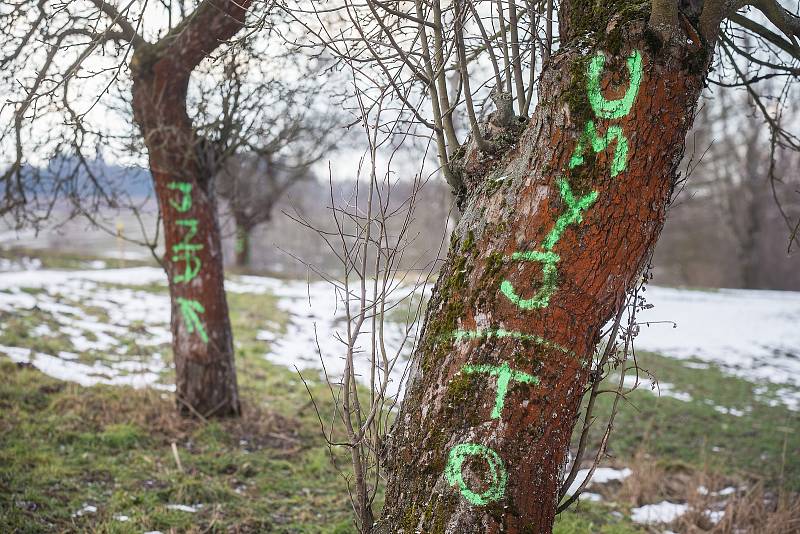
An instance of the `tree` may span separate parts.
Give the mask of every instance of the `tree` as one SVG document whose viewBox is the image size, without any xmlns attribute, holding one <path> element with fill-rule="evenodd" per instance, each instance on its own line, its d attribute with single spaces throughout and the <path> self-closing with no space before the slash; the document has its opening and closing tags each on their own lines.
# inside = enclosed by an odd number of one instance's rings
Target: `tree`
<svg viewBox="0 0 800 534">
<path fill-rule="evenodd" d="M 250 255 L 250 235 L 254 228 L 269 221 L 276 203 L 295 183 L 313 178 L 310 168 L 324 156 L 329 156 L 341 139 L 334 139 L 332 134 L 337 126 L 339 115 L 329 101 L 334 93 L 325 87 L 331 80 L 326 71 L 329 66 L 324 57 L 308 57 L 295 47 L 281 42 L 275 35 L 268 39 L 261 32 L 244 36 L 222 61 L 204 65 L 202 83 L 196 84 L 196 94 L 191 97 L 192 107 L 196 112 L 193 118 L 198 130 L 214 146 L 216 192 L 223 199 L 222 212 L 230 215 L 234 220 L 236 265 L 248 266 Z"/>
<path fill-rule="evenodd" d="M 161 2 L 158 8 L 136 1 L 120 4 L 98 0 L 72 2 L 17 0 L 5 2 L 0 10 L 0 27 L 8 37 L 2 46 L 3 87 L 10 101 L 4 111 L 11 127 L 3 131 L 2 143 L 14 154 L 2 178 L 4 197 L 2 211 L 20 217 L 47 218 L 35 200 L 48 207 L 62 197 L 78 204 L 92 194 L 114 205 L 114 198 L 103 188 L 102 179 L 91 172 L 85 155 L 86 147 L 122 140 L 125 127 L 135 125 L 146 149 L 164 228 L 165 253 L 162 263 L 168 275 L 172 310 L 173 349 L 176 371 L 176 395 L 181 412 L 204 416 L 234 415 L 240 413 L 231 328 L 223 283 L 222 251 L 213 181 L 217 155 L 214 145 L 193 125 L 186 107 L 191 74 L 245 26 L 245 16 L 253 4 L 250 0 L 204 0 L 195 5 L 184 0 Z M 76 167 L 50 181 L 31 172 L 29 161 L 63 153 L 75 154 Z M 129 90 L 133 122 L 113 116 L 113 96 L 127 103 Z M 153 30 L 151 19 L 162 23 Z"/>
<path fill-rule="evenodd" d="M 220 196 L 226 200 L 235 225 L 235 261 L 237 266 L 244 267 L 250 264 L 251 233 L 259 225 L 270 221 L 275 204 L 289 188 L 302 180 L 313 179 L 313 175 L 308 168 L 311 164 L 294 167 L 281 158 L 276 159 L 270 155 L 259 155 L 253 154 L 229 158 L 218 175 Z"/>
<path fill-rule="evenodd" d="M 438 1 L 397 3 L 368 0 L 348 3 L 344 13 L 354 30 L 340 37 L 319 33 L 320 39 L 360 73 L 368 61 L 379 86 L 390 87 L 407 112 L 397 120 L 414 121 L 428 129 L 435 140 L 443 173 L 456 192 L 463 214 L 428 307 L 423 334 L 413 358 L 408 388 L 386 449 L 388 477 L 384 512 L 376 530 L 388 533 L 435 532 L 550 532 L 561 500 L 576 471 L 562 479 L 581 398 L 595 379 L 592 357 L 606 322 L 621 311 L 627 292 L 638 285 L 663 224 L 668 203 L 676 185 L 685 139 L 718 44 L 729 67 L 742 74 L 733 55 L 743 27 L 768 48 L 797 59 L 800 20 L 773 0 L 682 2 L 667 0 L 606 2 L 563 0 L 557 6 L 558 32 L 552 26 L 554 3 Z M 772 56 L 756 58 L 779 76 L 797 79 L 797 68 Z M 784 33 L 783 37 L 738 11 L 752 5 Z M 765 112 L 777 141 L 797 147 L 796 139 Z M 493 99 L 496 110 L 483 120 L 477 102 Z M 459 121 L 469 127 L 469 140 L 459 143 Z M 528 118 L 534 96 L 539 104 Z M 755 81 L 742 76 L 750 91 Z"/>
</svg>

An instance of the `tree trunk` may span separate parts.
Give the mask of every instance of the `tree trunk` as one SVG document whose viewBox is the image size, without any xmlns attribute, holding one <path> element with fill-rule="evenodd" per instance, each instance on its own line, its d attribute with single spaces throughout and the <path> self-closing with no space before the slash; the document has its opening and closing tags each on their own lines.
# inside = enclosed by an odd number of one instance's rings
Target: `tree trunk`
<svg viewBox="0 0 800 534">
<path fill-rule="evenodd" d="M 250 240 L 251 228 L 245 224 L 236 221 L 235 250 L 235 262 L 238 267 L 247 267 L 250 263 L 250 251 L 251 245 Z"/>
<path fill-rule="evenodd" d="M 581 35 L 580 45 L 567 43 L 551 61 L 542 78 L 538 108 L 511 146 L 492 158 L 468 148 L 462 167 L 467 192 L 462 216 L 428 308 L 423 335 L 413 359 L 409 385 L 390 440 L 387 469 L 390 473 L 380 533 L 551 533 L 570 439 L 601 329 L 624 301 L 626 291 L 636 283 L 660 232 L 695 106 L 706 74 L 709 55 L 701 44 L 667 44 L 645 28 L 642 12 L 625 21 L 612 9 L 605 21 L 593 22 L 592 33 L 576 26 L 562 29 L 562 35 Z M 578 2 L 562 2 L 562 16 L 568 20 Z"/>
<path fill-rule="evenodd" d="M 234 361 L 232 334 L 225 294 L 221 237 L 217 219 L 213 179 L 213 154 L 209 154 L 206 143 L 196 133 L 186 112 L 187 87 L 192 70 L 223 41 L 233 36 L 242 26 L 249 1 L 206 0 L 180 25 L 157 43 L 139 46 L 131 61 L 134 119 L 140 128 L 148 150 L 150 167 L 164 224 L 165 254 L 164 263 L 169 279 L 172 314 L 171 325 L 175 366 L 178 408 L 184 413 L 205 416 L 239 415 L 240 407 Z"/>
</svg>

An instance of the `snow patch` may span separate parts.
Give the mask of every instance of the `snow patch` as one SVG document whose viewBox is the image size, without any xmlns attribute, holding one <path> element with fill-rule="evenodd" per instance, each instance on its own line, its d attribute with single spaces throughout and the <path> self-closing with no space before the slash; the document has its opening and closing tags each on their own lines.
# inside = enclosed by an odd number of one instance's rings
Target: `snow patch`
<svg viewBox="0 0 800 534">
<path fill-rule="evenodd" d="M 264 356 L 271 362 L 300 370 L 324 371 L 332 383 L 338 382 L 344 370 L 347 347 L 345 343 L 347 324 L 343 306 L 332 286 L 326 282 L 282 281 L 274 279 L 250 276 L 239 277 L 239 282 L 226 282 L 226 289 L 253 293 L 270 292 L 278 298 L 278 307 L 289 315 L 289 321 L 285 335 L 276 336 L 267 330 L 258 331 L 257 339 L 270 343 L 269 352 Z M 385 328 L 387 351 L 390 356 L 402 347 L 400 359 L 388 372 L 387 396 L 391 398 L 402 396 L 401 386 L 405 369 L 405 362 L 413 341 L 413 333 L 406 338 L 405 325 L 386 321 Z M 359 350 L 354 356 L 354 364 L 357 380 L 369 385 L 371 377 L 371 364 L 367 353 L 358 346 Z M 377 384 L 386 376 L 384 369 L 378 369 L 376 379 Z M 365 334 L 358 344 L 368 343 Z"/>
<path fill-rule="evenodd" d="M 30 364 L 49 376 L 60 380 L 74 382 L 86 387 L 98 384 L 119 385 L 124 385 L 136 388 L 151 387 L 164 390 L 173 391 L 175 386 L 159 384 L 160 372 L 165 366 L 159 354 L 155 354 L 150 360 L 142 362 L 134 362 L 126 361 L 107 364 L 97 361 L 90 365 L 75 361 L 65 360 L 58 357 L 43 353 L 34 353 L 29 349 L 0 345 L 0 352 L 5 353 L 13 362 Z"/>
<path fill-rule="evenodd" d="M 597 484 L 604 484 L 613 481 L 622 481 L 631 475 L 632 471 L 628 468 L 618 469 L 607 467 L 598 467 L 595 470 L 587 487 Z M 566 493 L 572 496 L 579 489 L 589 472 L 589 469 L 580 469 Z"/>
<path fill-rule="evenodd" d="M 655 352 L 679 359 L 695 359 L 714 364 L 735 375 L 751 381 L 763 380 L 768 382 L 800 386 L 800 330 L 796 326 L 800 320 L 800 293 L 784 291 L 742 290 L 721 289 L 716 291 L 701 291 L 648 286 L 647 301 L 656 307 L 641 311 L 637 317 L 642 327 L 636 341 L 637 348 Z M 672 327 L 673 320 L 678 327 Z"/>
<path fill-rule="evenodd" d="M 165 507 L 169 509 L 181 511 L 189 513 L 195 513 L 200 510 L 203 506 L 203 504 L 188 505 L 180 504 L 169 504 Z"/>
<path fill-rule="evenodd" d="M 631 514 L 632 521 L 637 523 L 644 524 L 670 523 L 687 512 L 689 508 L 687 504 L 678 504 L 665 501 L 660 502 L 662 503 L 644 505 L 644 506 L 632 509 Z"/>
<path fill-rule="evenodd" d="M 93 514 L 97 512 L 97 506 L 91 505 L 84 503 L 83 507 L 77 511 L 72 514 L 73 518 L 82 516 L 86 514 Z"/>
<path fill-rule="evenodd" d="M 633 375 L 626 375 L 623 381 L 623 387 L 630 390 L 647 391 L 661 397 L 670 397 L 685 402 L 689 402 L 693 399 L 690 394 L 677 390 L 673 384 L 665 382 L 656 381 L 651 378 Z M 619 376 L 610 378 L 610 383 L 615 384 L 619 382 Z"/>
</svg>

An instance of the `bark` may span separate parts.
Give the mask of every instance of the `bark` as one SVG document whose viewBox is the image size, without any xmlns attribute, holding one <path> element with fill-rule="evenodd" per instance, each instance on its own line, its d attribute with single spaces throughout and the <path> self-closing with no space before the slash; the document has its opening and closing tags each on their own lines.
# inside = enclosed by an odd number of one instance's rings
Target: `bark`
<svg viewBox="0 0 800 534">
<path fill-rule="evenodd" d="M 413 358 L 410 383 L 390 440 L 385 508 L 379 531 L 389 533 L 546 533 L 552 529 L 564 463 L 593 352 L 603 326 L 623 302 L 626 291 L 636 283 L 661 230 L 685 140 L 707 70 L 709 55 L 704 47 L 681 40 L 663 41 L 645 27 L 646 13 L 627 12 L 630 20 L 621 20 L 612 9 L 604 20 L 591 20 L 592 28 L 568 17 L 580 15 L 580 2 L 562 2 L 562 32 L 569 38 L 543 75 L 537 109 L 516 139 L 492 158 L 468 149 L 461 173 L 468 192 L 462 203 L 463 213 L 429 306 L 422 338 Z M 637 53 L 641 59 L 641 79 L 631 106 L 604 104 L 596 93 L 590 103 L 591 73 L 600 64 L 600 94 L 608 101 L 620 99 L 635 85 Z"/>
<path fill-rule="evenodd" d="M 131 61 L 134 120 L 140 128 L 148 151 L 150 168 L 164 223 L 165 251 L 164 263 L 169 279 L 172 314 L 171 325 L 175 366 L 178 407 L 183 413 L 206 416 L 239 415 L 240 407 L 234 363 L 232 334 L 225 294 L 220 229 L 217 221 L 213 178 L 213 153 L 196 133 L 187 114 L 186 99 L 190 74 L 198 64 L 225 40 L 230 38 L 242 27 L 249 0 L 205 0 L 185 21 L 157 43 L 140 45 Z"/>
</svg>

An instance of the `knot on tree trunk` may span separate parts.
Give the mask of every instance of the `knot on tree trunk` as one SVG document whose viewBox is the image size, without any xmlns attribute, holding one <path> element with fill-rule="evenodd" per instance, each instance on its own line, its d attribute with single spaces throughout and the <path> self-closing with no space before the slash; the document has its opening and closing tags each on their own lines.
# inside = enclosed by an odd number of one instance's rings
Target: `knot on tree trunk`
<svg viewBox="0 0 800 534">
<path fill-rule="evenodd" d="M 520 138 L 526 129 L 529 122 L 527 118 L 514 115 L 509 93 L 502 93 L 498 101 L 502 106 L 490 114 L 482 125 L 484 139 L 490 143 L 490 150 L 484 150 L 480 149 L 477 142 L 471 137 L 452 155 L 450 163 L 451 171 L 459 177 L 463 186 L 458 195 L 458 206 L 463 206 L 472 194 L 481 189 L 482 185 L 492 180 L 494 171 L 500 167 L 509 154 L 515 152 Z"/>
</svg>

